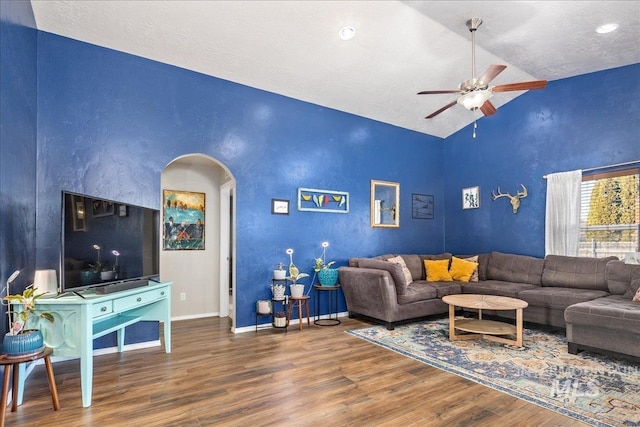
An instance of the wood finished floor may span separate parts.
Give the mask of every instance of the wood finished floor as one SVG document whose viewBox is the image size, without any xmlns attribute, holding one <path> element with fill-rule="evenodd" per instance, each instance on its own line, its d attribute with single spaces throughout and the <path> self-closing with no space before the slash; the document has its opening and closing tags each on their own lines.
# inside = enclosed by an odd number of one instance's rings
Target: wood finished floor
<svg viewBox="0 0 640 427">
<path fill-rule="evenodd" d="M 301 426 L 586 426 L 564 416 L 437 369 L 348 335 L 343 331 L 368 325 L 355 319 L 343 319 L 342 325 L 330 327 L 307 326 L 301 331 L 294 327 L 285 335 L 283 331 L 265 329 L 255 333 L 231 334 L 228 319 L 207 318 L 173 322 L 171 355 L 159 347 L 94 357 L 94 382 L 92 407 L 82 409 L 80 389 L 79 360 L 54 363 L 61 410 L 53 412 L 44 366 L 37 366 L 27 381 L 23 405 L 15 413 L 7 412 L 6 426 L 262 426 L 266 425 Z"/>
</svg>

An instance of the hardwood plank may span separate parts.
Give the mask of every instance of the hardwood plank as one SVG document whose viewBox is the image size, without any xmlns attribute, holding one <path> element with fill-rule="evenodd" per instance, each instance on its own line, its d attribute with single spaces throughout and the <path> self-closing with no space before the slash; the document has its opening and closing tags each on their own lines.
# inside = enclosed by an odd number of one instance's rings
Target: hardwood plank
<svg viewBox="0 0 640 427">
<path fill-rule="evenodd" d="M 44 366 L 38 366 L 27 381 L 23 405 L 14 413 L 7 413 L 7 426 L 182 426 L 186 427 L 268 425 L 303 426 L 331 425 L 422 426 L 516 425 L 586 426 L 579 422 L 350 336 L 343 331 L 368 325 L 356 319 L 342 319 L 341 325 L 331 327 L 307 326 L 301 331 L 291 327 L 286 335 L 280 330 L 263 330 L 235 335 L 229 332 L 229 319 L 207 318 L 173 322 L 173 352 L 167 355 L 160 347 L 94 357 L 93 406 L 82 409 L 78 361 L 57 362 L 54 367 L 61 411 L 53 412 Z"/>
</svg>

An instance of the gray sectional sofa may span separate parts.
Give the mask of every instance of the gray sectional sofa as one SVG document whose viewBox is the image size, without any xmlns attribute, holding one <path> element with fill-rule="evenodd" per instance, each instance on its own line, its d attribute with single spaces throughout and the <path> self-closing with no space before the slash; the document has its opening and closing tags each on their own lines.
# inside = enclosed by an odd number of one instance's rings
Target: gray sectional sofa
<svg viewBox="0 0 640 427">
<path fill-rule="evenodd" d="M 633 302 L 632 298 L 640 284 L 640 265 L 625 264 L 614 257 L 604 258 L 586 258 L 549 255 L 544 259 L 521 255 L 494 252 L 478 254 L 477 281 L 428 282 L 423 260 L 452 259 L 451 253 L 434 255 L 400 254 L 410 273 L 410 278 L 405 275 L 401 265 L 385 261 L 399 254 L 391 254 L 368 258 L 351 258 L 348 266 L 339 268 L 339 276 L 350 316 L 361 316 L 381 323 L 391 330 L 396 324 L 432 315 L 448 313 L 448 305 L 441 300 L 444 295 L 463 293 L 484 294 L 514 297 L 526 301 L 529 305 L 524 311 L 524 321 L 566 328 L 569 351 L 575 353 L 581 350 L 605 350 L 640 357 L 640 302 Z M 487 312 L 499 316 L 514 316 L 510 311 Z M 458 258 L 467 258 L 471 255 L 459 255 Z"/>
</svg>

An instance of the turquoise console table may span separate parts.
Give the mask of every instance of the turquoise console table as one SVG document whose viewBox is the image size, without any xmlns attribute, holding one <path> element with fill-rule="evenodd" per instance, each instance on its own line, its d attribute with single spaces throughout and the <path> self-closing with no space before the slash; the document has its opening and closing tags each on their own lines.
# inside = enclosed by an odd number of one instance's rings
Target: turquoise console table
<svg viewBox="0 0 640 427">
<path fill-rule="evenodd" d="M 125 327 L 140 321 L 160 321 L 164 323 L 164 342 L 166 354 L 171 352 L 171 282 L 157 283 L 150 282 L 149 285 L 128 290 L 100 295 L 92 291 L 81 291 L 82 297 L 72 294 L 56 297 L 40 297 L 37 304 L 38 311 L 47 311 L 52 313 L 55 320 L 53 324 L 45 320 L 40 320 L 40 328 L 44 336 L 45 345 L 53 349 L 53 356 L 80 357 L 82 399 L 84 408 L 90 406 L 92 397 L 93 361 L 93 340 L 116 331 L 118 351 L 123 352 L 125 337 Z M 21 374 L 18 389 L 18 403 L 22 402 L 25 375 Z"/>
</svg>

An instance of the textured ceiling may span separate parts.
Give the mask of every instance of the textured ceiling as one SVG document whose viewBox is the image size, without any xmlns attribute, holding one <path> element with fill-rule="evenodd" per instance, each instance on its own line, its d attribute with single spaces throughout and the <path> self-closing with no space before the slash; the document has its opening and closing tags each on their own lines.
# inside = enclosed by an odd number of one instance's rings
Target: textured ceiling
<svg viewBox="0 0 640 427">
<path fill-rule="evenodd" d="M 456 89 L 460 82 L 471 78 L 471 41 L 465 22 L 469 17 L 481 17 L 485 21 L 476 34 L 476 74 L 480 74 L 491 64 L 504 64 L 509 67 L 493 81 L 491 85 L 538 79 L 554 80 L 640 62 L 640 1 L 195 1 L 78 1 L 31 0 L 37 29 L 132 54 L 435 136 L 446 137 L 473 121 L 474 114 L 457 105 L 433 119 L 425 120 L 425 116 L 455 99 L 454 95 L 416 96 L 417 91 L 433 89 Z M 524 92 L 496 93 L 492 101 L 497 108 Z M 338 30 L 345 25 L 354 26 L 358 34 L 346 43 L 338 38 Z M 613 33 L 601 35 L 595 32 L 596 26 L 611 22 L 619 23 L 620 28 Z"/>
</svg>

